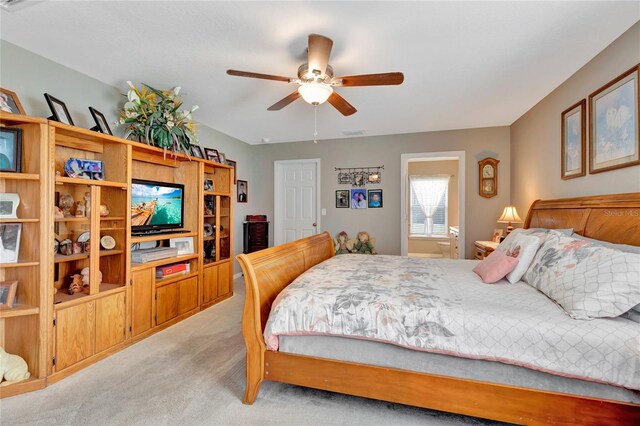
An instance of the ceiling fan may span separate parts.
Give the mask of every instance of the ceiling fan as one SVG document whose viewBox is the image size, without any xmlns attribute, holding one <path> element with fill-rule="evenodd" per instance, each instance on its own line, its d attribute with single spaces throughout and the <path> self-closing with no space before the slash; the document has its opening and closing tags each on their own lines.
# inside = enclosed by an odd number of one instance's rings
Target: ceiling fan
<svg viewBox="0 0 640 426">
<path fill-rule="evenodd" d="M 332 40 L 324 36 L 316 34 L 310 34 L 308 38 L 308 52 L 307 63 L 301 65 L 298 69 L 298 78 L 293 78 L 235 70 L 231 69 L 227 70 L 227 74 L 234 76 L 271 80 L 297 84 L 298 88 L 292 93 L 268 108 L 269 111 L 276 111 L 281 109 L 301 97 L 308 103 L 315 106 L 319 105 L 327 101 L 345 116 L 353 115 L 357 110 L 333 89 L 339 87 L 369 86 L 382 85 L 400 85 L 404 80 L 404 75 L 400 72 L 334 77 L 333 68 L 328 64 L 333 44 Z"/>
</svg>

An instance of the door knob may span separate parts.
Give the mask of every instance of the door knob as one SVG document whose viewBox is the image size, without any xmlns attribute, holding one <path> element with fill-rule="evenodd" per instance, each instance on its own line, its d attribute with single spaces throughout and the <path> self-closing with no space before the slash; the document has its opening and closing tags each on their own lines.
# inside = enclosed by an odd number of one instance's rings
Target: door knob
<svg viewBox="0 0 640 426">
<path fill-rule="evenodd" d="M 312 226 L 317 227 L 317 223 L 314 222 Z"/>
</svg>

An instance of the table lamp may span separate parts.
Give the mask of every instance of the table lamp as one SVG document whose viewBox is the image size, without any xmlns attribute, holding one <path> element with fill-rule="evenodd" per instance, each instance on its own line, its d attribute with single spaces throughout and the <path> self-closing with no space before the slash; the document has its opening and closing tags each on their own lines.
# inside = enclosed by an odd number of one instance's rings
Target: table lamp
<svg viewBox="0 0 640 426">
<path fill-rule="evenodd" d="M 513 229 L 512 222 L 517 223 L 522 223 L 523 221 L 519 216 L 515 207 L 516 206 L 506 206 L 501 216 L 497 222 L 500 223 L 508 223 L 507 230 L 507 236 Z"/>
</svg>

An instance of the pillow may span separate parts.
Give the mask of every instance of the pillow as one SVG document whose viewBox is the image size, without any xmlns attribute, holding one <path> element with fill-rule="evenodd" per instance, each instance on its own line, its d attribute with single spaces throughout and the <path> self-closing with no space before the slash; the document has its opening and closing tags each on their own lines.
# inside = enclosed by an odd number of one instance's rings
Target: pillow
<svg viewBox="0 0 640 426">
<path fill-rule="evenodd" d="M 515 268 L 518 263 L 518 258 L 506 255 L 503 251 L 496 250 L 488 256 L 474 267 L 473 271 L 481 277 L 484 282 L 489 284 L 497 282 L 503 278 Z"/>
<path fill-rule="evenodd" d="M 524 231 L 519 232 L 513 231 L 502 241 L 495 251 L 502 251 L 508 256 L 518 258 L 518 262 L 514 269 L 506 275 L 508 281 L 513 284 L 521 280 L 521 279 L 529 267 L 537 251 L 541 244 L 540 239 L 530 235 L 525 235 Z"/>
<path fill-rule="evenodd" d="M 609 248 L 619 250 L 624 252 L 631 253 L 640 254 L 640 246 L 636 246 L 623 244 L 617 244 L 585 237 L 578 234 L 573 234 L 574 238 L 575 238 L 596 244 Z"/>
<path fill-rule="evenodd" d="M 574 238 L 559 234 L 548 236 L 536 255 L 525 275 L 527 283 L 539 290 L 557 303 L 572 317 L 578 319 L 618 317 L 640 303 L 640 255 L 615 250 Z"/>
</svg>

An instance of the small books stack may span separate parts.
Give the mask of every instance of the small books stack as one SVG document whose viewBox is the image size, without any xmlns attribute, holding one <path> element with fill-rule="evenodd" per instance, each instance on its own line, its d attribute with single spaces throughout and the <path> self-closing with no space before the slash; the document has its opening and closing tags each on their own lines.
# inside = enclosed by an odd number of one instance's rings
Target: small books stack
<svg viewBox="0 0 640 426">
<path fill-rule="evenodd" d="M 178 275 L 182 275 L 186 274 L 190 272 L 190 265 L 187 263 L 177 263 L 173 264 L 159 266 L 156 269 L 156 278 L 167 278 L 171 276 Z"/>
</svg>

